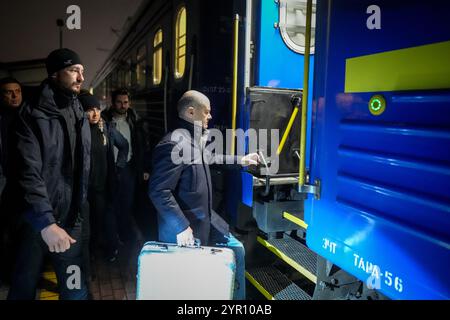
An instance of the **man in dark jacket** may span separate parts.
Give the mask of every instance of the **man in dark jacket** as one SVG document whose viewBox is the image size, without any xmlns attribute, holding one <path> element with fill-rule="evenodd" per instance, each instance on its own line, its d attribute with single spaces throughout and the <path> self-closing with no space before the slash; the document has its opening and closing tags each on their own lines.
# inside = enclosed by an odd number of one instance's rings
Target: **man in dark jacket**
<svg viewBox="0 0 450 320">
<path fill-rule="evenodd" d="M 119 224 L 119 233 L 122 241 L 130 242 L 135 240 L 140 239 L 134 218 L 135 204 L 138 202 L 136 196 L 136 188 L 141 181 L 147 181 L 149 177 L 148 173 L 144 171 L 144 146 L 143 139 L 142 124 L 136 112 L 131 106 L 131 101 L 129 93 L 126 89 L 117 89 L 111 93 L 112 106 L 104 114 L 105 118 L 109 124 L 122 134 L 128 142 L 129 146 L 129 152 L 126 166 L 120 171 L 115 196 L 116 203 L 114 204 L 115 210 Z M 117 164 L 118 150 L 115 148 L 114 152 Z"/>
<path fill-rule="evenodd" d="M 50 252 L 50 256 L 58 281 L 60 299 L 86 299 L 87 295 L 85 274 L 82 269 L 82 256 L 84 225 L 83 221 L 87 219 L 87 190 L 90 166 L 90 132 L 89 123 L 76 97 L 84 80 L 83 75 L 84 70 L 80 58 L 74 51 L 67 49 L 59 49 L 50 53 L 46 60 L 48 78 L 41 84 L 39 97 L 22 111 L 18 128 L 18 145 L 20 164 L 19 183 L 24 194 L 24 229 L 8 299 L 34 299 L 44 255 Z"/>
<path fill-rule="evenodd" d="M 158 222 L 159 240 L 163 242 L 176 243 L 180 246 L 193 245 L 196 237 L 203 245 L 226 245 L 235 250 L 237 262 L 237 280 L 241 291 L 235 293 L 235 298 L 240 299 L 245 298 L 244 284 L 245 284 L 244 274 L 243 245 L 228 232 L 219 239 L 217 235 L 218 227 L 212 220 L 220 220 L 216 213 L 212 211 L 212 189 L 209 163 L 231 163 L 244 165 L 257 164 L 259 159 L 257 154 L 250 154 L 242 158 L 209 154 L 205 147 L 208 123 L 211 118 L 210 100 L 200 92 L 192 90 L 185 93 L 178 102 L 179 124 L 179 129 L 167 134 L 156 147 L 153 154 L 153 170 L 149 185 L 149 195 L 158 212 Z M 224 228 L 220 228 L 222 233 Z"/>
<path fill-rule="evenodd" d="M 2 279 L 9 281 L 14 253 L 13 237 L 17 232 L 18 225 L 16 217 L 21 199 L 18 189 L 17 178 L 17 155 L 16 148 L 17 142 L 15 134 L 17 126 L 19 114 L 23 104 L 21 84 L 14 78 L 7 77 L 0 80 L 0 282 Z"/>
<path fill-rule="evenodd" d="M 6 178 L 12 175 L 15 168 L 14 149 L 16 145 L 15 134 L 19 113 L 22 107 L 23 102 L 21 85 L 15 78 L 6 78 L 0 79 L 0 182 L 0 209 L 2 203 L 1 199 L 2 193 L 6 185 Z M 0 210 L 1 213 L 5 210 Z"/>
<path fill-rule="evenodd" d="M 14 136 L 18 117 L 23 103 L 22 96 L 22 91 L 20 83 L 14 78 L 7 77 L 7 78 L 0 79 L 0 212 L 4 212 L 6 210 L 1 210 L 2 206 L 2 195 L 6 185 L 6 180 L 8 176 L 11 176 L 15 163 L 12 153 L 16 143 Z"/>
</svg>

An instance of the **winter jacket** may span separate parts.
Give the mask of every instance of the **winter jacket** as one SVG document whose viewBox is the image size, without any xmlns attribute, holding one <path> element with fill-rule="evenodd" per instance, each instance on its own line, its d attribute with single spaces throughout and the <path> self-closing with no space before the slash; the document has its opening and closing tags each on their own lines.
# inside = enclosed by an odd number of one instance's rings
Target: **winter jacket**
<svg viewBox="0 0 450 320">
<path fill-rule="evenodd" d="M 37 232 L 51 224 L 56 223 L 61 227 L 71 226 L 78 217 L 83 217 L 86 210 L 90 165 L 90 149 L 91 137 L 89 123 L 75 94 L 66 93 L 52 85 L 47 79 L 41 84 L 39 97 L 21 112 L 18 128 L 18 146 L 20 165 L 19 183 L 24 195 L 25 209 L 25 219 Z M 74 108 L 76 140 L 76 145 L 73 149 L 70 143 L 72 130 L 68 127 L 67 122 L 62 113 L 64 108 Z"/>
<path fill-rule="evenodd" d="M 190 226 L 194 232 L 194 237 L 200 240 L 202 244 L 208 244 L 212 207 L 212 189 L 209 165 L 216 162 L 225 163 L 230 163 L 230 159 L 225 159 L 223 155 L 217 156 L 208 153 L 204 146 L 206 142 L 207 131 L 188 122 L 180 119 L 179 129 L 167 134 L 153 150 L 153 170 L 149 183 L 149 195 L 158 213 L 158 223 L 159 241 L 175 243 L 177 234 L 183 231 Z M 236 167 L 237 157 L 231 157 L 232 161 Z"/>
<path fill-rule="evenodd" d="M 13 222 L 17 222 L 18 215 L 21 211 L 22 198 L 20 193 L 20 189 L 17 180 L 18 170 L 17 137 L 16 133 L 19 120 L 19 115 L 26 104 L 24 101 L 19 108 L 13 108 L 2 106 L 0 106 L 0 216 L 2 221 L 6 224 Z"/>
</svg>

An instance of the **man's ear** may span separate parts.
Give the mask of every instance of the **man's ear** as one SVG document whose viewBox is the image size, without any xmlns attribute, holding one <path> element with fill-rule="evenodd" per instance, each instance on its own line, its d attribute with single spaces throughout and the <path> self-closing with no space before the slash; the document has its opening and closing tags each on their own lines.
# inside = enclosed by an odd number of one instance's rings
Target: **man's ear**
<svg viewBox="0 0 450 320">
<path fill-rule="evenodd" d="M 187 112 L 186 112 L 189 117 L 192 118 L 194 117 L 194 113 L 195 113 L 194 107 L 190 106 L 189 108 L 188 106 Z"/>
</svg>

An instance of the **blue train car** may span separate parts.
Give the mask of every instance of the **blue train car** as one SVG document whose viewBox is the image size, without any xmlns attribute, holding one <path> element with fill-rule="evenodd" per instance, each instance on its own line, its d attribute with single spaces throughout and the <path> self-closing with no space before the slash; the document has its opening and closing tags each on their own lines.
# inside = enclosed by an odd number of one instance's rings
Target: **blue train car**
<svg viewBox="0 0 450 320">
<path fill-rule="evenodd" d="M 321 200 L 309 199 L 307 209 L 310 213 L 307 243 L 312 250 L 389 297 L 395 299 L 450 299 L 450 282 L 447 272 L 450 262 L 450 48 L 450 25 L 447 14 L 450 9 L 448 2 L 440 1 L 318 1 L 316 57 L 312 144 L 311 177 L 321 181 Z"/>
</svg>

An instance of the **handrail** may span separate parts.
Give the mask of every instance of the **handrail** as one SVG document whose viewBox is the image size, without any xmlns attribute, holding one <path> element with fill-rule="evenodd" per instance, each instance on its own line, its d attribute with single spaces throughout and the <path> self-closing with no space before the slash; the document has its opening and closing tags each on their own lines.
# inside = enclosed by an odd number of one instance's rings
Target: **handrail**
<svg viewBox="0 0 450 320">
<path fill-rule="evenodd" d="M 279 146 L 278 147 L 277 151 L 277 155 L 280 155 L 283 149 L 287 139 L 289 135 L 293 125 L 298 113 L 299 105 L 302 101 L 300 100 L 302 99 L 297 96 L 293 96 L 291 99 L 292 104 L 294 105 L 294 109 L 292 113 L 286 129 L 284 133 Z"/>
<path fill-rule="evenodd" d="M 234 21 L 234 39 L 233 62 L 233 71 L 232 94 L 232 128 L 231 147 L 230 154 L 233 155 L 235 154 L 235 142 L 236 128 L 237 106 L 237 91 L 238 69 L 238 51 L 239 29 L 239 15 L 236 13 Z"/>
<path fill-rule="evenodd" d="M 305 180 L 306 154 L 306 129 L 307 108 L 309 93 L 309 86 L 310 52 L 311 32 L 312 4 L 312 0 L 307 0 L 306 26 L 305 43 L 304 68 L 303 93 L 302 101 L 301 120 L 300 152 L 299 177 L 299 189 L 300 191 L 305 184 Z"/>
</svg>

